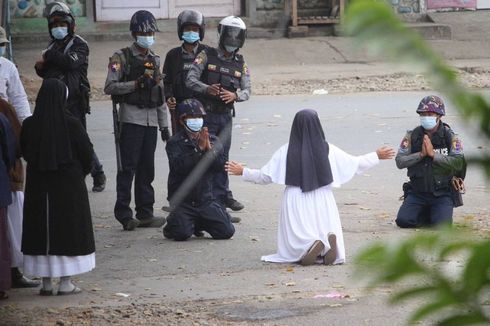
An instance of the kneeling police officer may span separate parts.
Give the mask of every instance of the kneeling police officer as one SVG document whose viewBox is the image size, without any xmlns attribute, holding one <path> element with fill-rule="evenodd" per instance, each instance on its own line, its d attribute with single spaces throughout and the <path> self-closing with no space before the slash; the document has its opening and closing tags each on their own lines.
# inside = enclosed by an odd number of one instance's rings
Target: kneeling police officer
<svg viewBox="0 0 490 326">
<path fill-rule="evenodd" d="M 195 234 L 200 237 L 202 231 L 206 231 L 215 239 L 228 239 L 232 237 L 235 231 L 231 218 L 223 204 L 215 199 L 213 192 L 213 179 L 218 171 L 223 171 L 226 160 L 222 145 L 217 137 L 209 134 L 207 128 L 203 126 L 203 117 L 207 115 L 201 103 L 195 99 L 188 99 L 181 102 L 176 108 L 180 123 L 183 128 L 167 142 L 166 148 L 170 169 L 168 179 L 168 198 L 173 211 L 169 214 L 163 233 L 166 238 L 183 241 Z"/>
<path fill-rule="evenodd" d="M 396 164 L 399 169 L 407 168 L 407 172 L 410 182 L 404 184 L 405 199 L 399 210 L 395 223 L 402 228 L 413 228 L 426 225 L 452 224 L 454 201 L 451 181 L 455 176 L 464 178 L 466 166 L 461 140 L 448 125 L 442 122 L 441 117 L 445 115 L 445 107 L 442 99 L 436 96 L 427 96 L 422 99 L 416 111 L 420 116 L 421 125 L 407 132 L 401 143 L 396 159 Z"/>
</svg>

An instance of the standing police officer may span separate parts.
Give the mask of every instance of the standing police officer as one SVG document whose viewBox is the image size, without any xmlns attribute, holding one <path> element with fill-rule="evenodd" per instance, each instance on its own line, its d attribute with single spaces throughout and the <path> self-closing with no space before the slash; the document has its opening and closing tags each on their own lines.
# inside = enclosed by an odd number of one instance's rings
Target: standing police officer
<svg viewBox="0 0 490 326">
<path fill-rule="evenodd" d="M 120 149 L 122 168 L 117 174 L 117 198 L 114 210 L 115 217 L 123 226 L 123 230 L 134 230 L 137 226 L 144 227 L 160 227 L 165 222 L 165 218 L 158 218 L 153 216 L 154 191 L 152 184 L 154 177 L 154 155 L 156 148 L 158 127 L 161 132 L 161 139 L 165 142 L 170 138 L 164 105 L 163 83 L 160 72 L 160 57 L 150 49 L 154 42 L 154 33 L 158 30 L 156 21 L 152 13 L 141 9 L 133 14 L 130 24 L 130 30 L 135 41 L 131 46 L 117 51 L 110 59 L 104 93 L 112 95 L 113 99 L 119 103 Z M 135 180 L 135 202 L 136 220 L 130 207 L 133 176 Z"/>
<path fill-rule="evenodd" d="M 448 125 L 442 122 L 441 117 L 446 114 L 443 100 L 436 96 L 427 96 L 422 99 L 416 111 L 420 116 L 421 125 L 407 132 L 401 143 L 396 159 L 396 164 L 399 169 L 407 168 L 407 172 L 410 182 L 404 185 L 405 199 L 399 210 L 396 221 L 397 225 L 402 228 L 413 228 L 425 225 L 452 224 L 453 208 L 454 204 L 451 192 L 451 181 L 454 175 L 464 177 L 466 165 L 461 141 Z"/>
<path fill-rule="evenodd" d="M 237 53 L 244 44 L 246 36 L 246 25 L 238 16 L 228 16 L 220 21 L 218 26 L 219 48 L 208 48 L 199 53 L 188 73 L 186 81 L 186 86 L 199 94 L 198 98 L 203 104 L 207 114 L 205 124 L 208 128 L 210 133 L 219 137 L 224 147 L 224 151 L 227 161 L 231 145 L 232 117 L 234 113 L 234 103 L 248 100 L 251 92 L 250 74 L 242 55 Z M 235 211 L 245 208 L 241 203 L 234 199 L 229 187 L 228 175 L 224 169 L 217 174 L 213 186 L 213 191 L 217 199 L 227 207 Z"/>
<path fill-rule="evenodd" d="M 56 78 L 61 80 L 67 85 L 69 92 L 67 104 L 67 108 L 71 114 L 80 120 L 86 130 L 86 114 L 90 112 L 89 100 L 90 92 L 90 84 L 87 76 L 89 49 L 86 41 L 75 33 L 75 20 L 70 11 L 67 5 L 61 2 L 54 2 L 47 5 L 45 13 L 47 16 L 49 31 L 52 40 L 47 47 L 42 53 L 42 59 L 36 62 L 35 67 L 37 74 L 44 79 L 51 78 Z M 94 151 L 92 155 L 92 166 L 91 175 L 93 178 L 93 186 L 92 191 L 96 192 L 100 192 L 105 189 L 106 177 L 99 159 Z"/>
<path fill-rule="evenodd" d="M 184 100 L 190 98 L 195 98 L 194 92 L 186 87 L 185 82 L 187 73 L 198 53 L 208 47 L 199 42 L 203 40 L 205 32 L 205 20 L 203 15 L 199 11 L 193 10 L 184 10 L 179 15 L 177 19 L 178 35 L 179 39 L 183 41 L 182 45 L 172 49 L 167 53 L 164 64 L 163 69 L 166 103 L 171 114 L 172 134 L 176 134 L 176 132 L 182 128 L 175 113 L 175 107 Z"/>
<path fill-rule="evenodd" d="M 203 126 L 203 117 L 207 115 L 201 103 L 195 99 L 188 99 L 181 102 L 177 107 L 177 112 L 182 129 L 169 140 L 166 147 L 170 168 L 168 180 L 168 191 L 169 201 L 173 210 L 169 215 L 163 231 L 165 237 L 179 241 L 186 240 L 194 234 L 201 237 L 202 231 L 206 231 L 215 239 L 228 239 L 232 237 L 235 231 L 231 219 L 224 206 L 214 198 L 212 187 L 213 179 L 216 173 L 222 170 L 226 161 L 223 151 L 223 147 L 217 137 L 209 134 L 207 128 Z"/>
</svg>

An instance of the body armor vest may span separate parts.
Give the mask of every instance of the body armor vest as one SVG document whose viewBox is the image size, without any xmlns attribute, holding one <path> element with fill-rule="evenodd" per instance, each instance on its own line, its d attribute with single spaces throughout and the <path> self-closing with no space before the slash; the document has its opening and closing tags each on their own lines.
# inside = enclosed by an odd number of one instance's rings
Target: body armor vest
<svg viewBox="0 0 490 326">
<path fill-rule="evenodd" d="M 203 73 L 202 81 L 208 85 L 215 84 L 220 84 L 222 88 L 235 93 L 240 87 L 241 80 L 244 61 L 242 56 L 235 53 L 233 61 L 223 61 L 218 58 L 218 51 L 213 48 L 206 49 L 207 59 L 207 65 Z M 225 104 L 219 97 L 211 96 L 206 94 L 199 98 L 203 104 L 207 112 L 222 113 L 230 113 L 234 108 L 233 103 Z"/>
<path fill-rule="evenodd" d="M 414 191 L 419 192 L 423 192 L 434 193 L 436 196 L 450 191 L 450 181 L 454 175 L 448 175 L 447 172 L 442 171 L 439 173 L 434 168 L 432 159 L 428 157 L 424 157 L 421 161 L 407 169 L 407 175 L 410 179 L 410 183 Z M 449 131 L 449 126 L 443 123 L 441 123 L 438 129 L 431 137 L 431 141 L 435 151 L 448 156 L 451 146 L 451 134 Z M 419 126 L 414 129 L 411 135 L 411 153 L 420 152 L 422 148 L 424 133 L 423 127 Z"/>
<path fill-rule="evenodd" d="M 159 67 L 157 65 L 154 57 L 149 57 L 143 60 L 132 55 L 130 48 L 125 48 L 121 50 L 125 61 L 123 67 L 123 81 L 133 81 L 145 74 L 152 78 L 155 78 L 158 72 Z M 121 96 L 119 101 L 136 106 L 140 108 L 154 108 L 163 104 L 163 99 L 161 95 L 157 96 L 157 100 L 153 99 L 152 94 L 152 90 L 147 88 L 139 88 L 131 93 Z"/>
<path fill-rule="evenodd" d="M 185 81 L 187 77 L 188 72 L 193 64 L 194 58 L 189 57 L 184 59 L 181 50 L 177 52 L 176 60 L 176 64 L 179 68 L 172 82 L 173 84 L 173 94 L 176 99 L 177 103 L 179 103 L 186 99 L 191 98 L 195 98 L 196 96 L 195 92 L 194 92 L 185 85 Z M 199 44 L 197 49 L 197 53 L 199 53 L 206 48 L 206 47 L 201 44 Z"/>
</svg>

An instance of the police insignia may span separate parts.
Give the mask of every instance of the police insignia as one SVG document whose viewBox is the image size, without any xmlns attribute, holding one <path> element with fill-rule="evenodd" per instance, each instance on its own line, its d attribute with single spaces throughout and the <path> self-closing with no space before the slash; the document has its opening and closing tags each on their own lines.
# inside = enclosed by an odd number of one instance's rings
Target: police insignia
<svg viewBox="0 0 490 326">
<path fill-rule="evenodd" d="M 109 68 L 112 72 L 116 72 L 120 70 L 121 64 L 118 62 L 110 62 L 109 64 Z"/>
<path fill-rule="evenodd" d="M 250 72 L 248 67 L 245 63 L 243 66 L 243 73 L 248 76 L 249 74 L 250 76 Z"/>
<path fill-rule="evenodd" d="M 216 65 L 212 64 L 208 64 L 208 70 L 212 71 L 216 71 L 217 68 Z"/>
<path fill-rule="evenodd" d="M 461 141 L 458 136 L 454 136 L 452 140 L 451 148 L 451 152 L 454 154 L 461 154 L 463 151 L 463 146 Z"/>
<path fill-rule="evenodd" d="M 201 53 L 199 54 L 198 54 L 194 61 L 194 64 L 201 65 L 204 59 L 203 57 L 205 56 Z"/>
<path fill-rule="evenodd" d="M 410 145 L 410 139 L 408 135 L 406 135 L 402 140 L 400 144 L 399 151 L 401 153 L 407 153 L 409 149 Z"/>
</svg>

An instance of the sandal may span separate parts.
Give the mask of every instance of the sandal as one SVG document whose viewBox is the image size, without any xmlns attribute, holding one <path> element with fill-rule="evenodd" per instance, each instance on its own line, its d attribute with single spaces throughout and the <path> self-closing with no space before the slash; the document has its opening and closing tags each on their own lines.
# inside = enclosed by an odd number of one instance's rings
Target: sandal
<svg viewBox="0 0 490 326">
<path fill-rule="evenodd" d="M 82 292 L 82 290 L 76 286 L 74 286 L 74 288 L 70 291 L 62 291 L 58 290 L 57 295 L 69 295 L 78 294 Z"/>
<path fill-rule="evenodd" d="M 316 240 L 313 244 L 309 249 L 306 254 L 302 257 L 300 261 L 299 260 L 300 265 L 304 266 L 313 265 L 316 261 L 317 257 L 320 255 L 324 248 L 324 244 L 319 240 Z"/>
<path fill-rule="evenodd" d="M 326 253 L 323 258 L 323 263 L 326 265 L 331 265 L 335 262 L 337 255 L 337 250 L 336 235 L 333 233 L 329 233 L 328 236 L 328 240 L 330 247 L 330 248 Z"/>
</svg>

